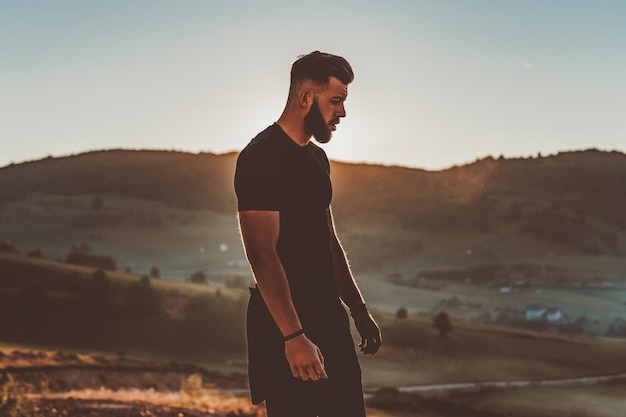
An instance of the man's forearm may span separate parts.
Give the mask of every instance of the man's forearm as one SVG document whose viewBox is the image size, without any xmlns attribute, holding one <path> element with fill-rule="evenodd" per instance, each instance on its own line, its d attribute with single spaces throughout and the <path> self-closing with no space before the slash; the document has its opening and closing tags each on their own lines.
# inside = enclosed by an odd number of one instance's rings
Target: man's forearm
<svg viewBox="0 0 626 417">
<path fill-rule="evenodd" d="M 334 278 L 339 295 L 345 304 L 349 307 L 351 311 L 356 308 L 357 309 L 364 305 L 364 299 L 355 281 L 344 250 L 339 240 L 334 226 L 334 222 L 331 208 L 329 207 L 327 211 L 327 221 L 330 239 L 329 244 L 334 270 Z"/>
<path fill-rule="evenodd" d="M 332 238 L 330 246 L 334 268 L 334 272 L 336 284 L 340 297 L 351 310 L 363 304 L 364 304 L 364 299 L 355 281 L 352 273 L 344 250 L 336 236 Z"/>
</svg>

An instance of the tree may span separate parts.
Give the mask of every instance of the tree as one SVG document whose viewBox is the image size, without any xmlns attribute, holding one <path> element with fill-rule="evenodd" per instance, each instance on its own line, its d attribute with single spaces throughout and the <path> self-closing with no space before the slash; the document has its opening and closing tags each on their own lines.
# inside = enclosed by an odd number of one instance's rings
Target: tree
<svg viewBox="0 0 626 417">
<path fill-rule="evenodd" d="M 140 279 L 140 284 L 143 286 L 148 287 L 151 285 L 151 281 L 149 276 L 145 275 L 142 275 Z"/>
<path fill-rule="evenodd" d="M 406 308 L 404 307 L 400 307 L 396 312 L 396 318 L 401 319 L 406 319 L 408 316 L 408 312 Z"/>
<path fill-rule="evenodd" d="M 156 266 L 152 266 L 150 270 L 150 277 L 155 278 L 160 278 L 160 269 Z"/>
<path fill-rule="evenodd" d="M 448 314 L 443 311 L 438 312 L 433 318 L 433 323 L 439 332 L 440 337 L 445 338 L 448 332 L 452 331 L 452 325 Z"/>
<path fill-rule="evenodd" d="M 195 271 L 190 277 L 190 281 L 193 283 L 201 284 L 206 283 L 207 279 L 207 277 L 205 273 L 201 271 Z"/>
</svg>

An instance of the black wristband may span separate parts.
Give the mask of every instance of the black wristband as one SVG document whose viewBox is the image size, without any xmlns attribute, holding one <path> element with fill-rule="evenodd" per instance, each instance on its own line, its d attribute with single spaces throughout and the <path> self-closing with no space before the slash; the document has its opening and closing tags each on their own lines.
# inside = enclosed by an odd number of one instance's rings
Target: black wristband
<svg viewBox="0 0 626 417">
<path fill-rule="evenodd" d="M 304 329 L 300 329 L 288 335 L 284 336 L 284 340 L 285 342 L 295 338 L 305 333 Z"/>
<path fill-rule="evenodd" d="M 350 314 L 352 318 L 355 318 L 368 314 L 367 306 L 363 303 L 360 304 L 350 309 Z"/>
</svg>

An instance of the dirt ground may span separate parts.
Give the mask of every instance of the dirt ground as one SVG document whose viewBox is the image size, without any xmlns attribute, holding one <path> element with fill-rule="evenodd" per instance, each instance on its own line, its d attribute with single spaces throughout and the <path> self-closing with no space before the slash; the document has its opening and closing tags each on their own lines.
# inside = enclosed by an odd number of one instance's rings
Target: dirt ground
<svg viewBox="0 0 626 417">
<path fill-rule="evenodd" d="M 258 416 L 257 412 L 251 413 L 240 411 L 200 410 L 191 408 L 163 406 L 149 403 L 135 402 L 130 403 L 107 400 L 80 400 L 72 398 L 65 399 L 42 399 L 33 401 L 37 411 L 45 416 L 84 417 L 135 417 L 160 416 L 185 417 L 247 417 Z"/>
</svg>

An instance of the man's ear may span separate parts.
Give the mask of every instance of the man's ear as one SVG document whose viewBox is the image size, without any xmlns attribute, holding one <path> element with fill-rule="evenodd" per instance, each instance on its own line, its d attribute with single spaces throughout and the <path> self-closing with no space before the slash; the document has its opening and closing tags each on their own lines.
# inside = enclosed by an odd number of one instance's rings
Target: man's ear
<svg viewBox="0 0 626 417">
<path fill-rule="evenodd" d="M 303 108 L 307 108 L 309 107 L 311 102 L 312 102 L 312 95 L 310 91 L 305 89 L 304 89 L 299 92 L 298 97 L 298 104 Z"/>
<path fill-rule="evenodd" d="M 308 89 L 303 89 L 299 92 L 298 97 L 298 104 L 302 109 L 309 110 L 313 104 L 315 96 L 315 91 L 312 89 L 310 89 L 306 88 Z"/>
</svg>

